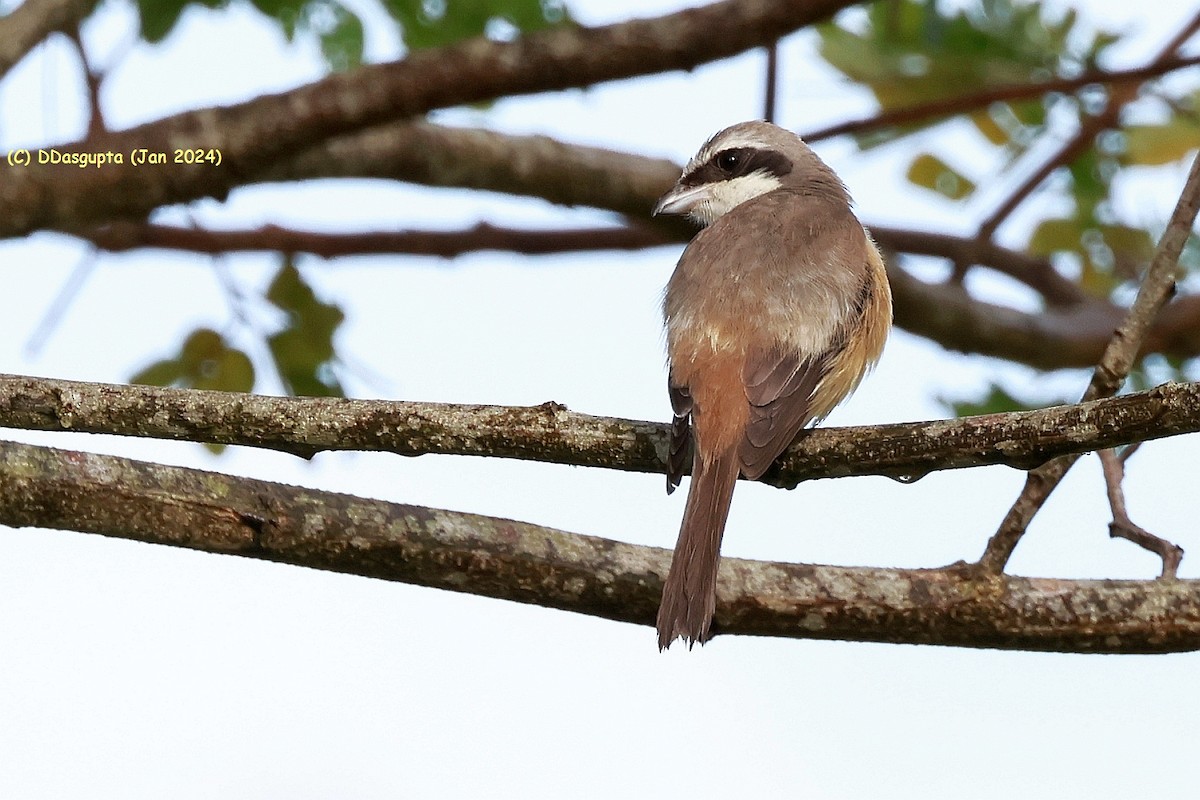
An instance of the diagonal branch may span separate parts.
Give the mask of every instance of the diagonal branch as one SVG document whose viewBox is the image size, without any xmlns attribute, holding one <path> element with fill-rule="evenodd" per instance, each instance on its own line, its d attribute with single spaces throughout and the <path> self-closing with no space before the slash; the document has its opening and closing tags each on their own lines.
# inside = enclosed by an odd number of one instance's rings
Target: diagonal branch
<svg viewBox="0 0 1200 800">
<path fill-rule="evenodd" d="M 1124 70 L 1090 70 L 1077 76 L 1036 82 L 995 86 L 971 94 L 949 97 L 882 111 L 872 116 L 838 123 L 803 134 L 803 138 L 809 143 L 848 134 L 859 134 L 892 127 L 928 121 L 982 110 L 997 102 L 1010 102 L 1033 99 L 1052 93 L 1063 93 L 1094 85 L 1114 86 L 1133 83 L 1139 83 L 1199 64 L 1200 56 L 1173 56 L 1138 67 Z"/>
<path fill-rule="evenodd" d="M 0 442 L 0 524 L 73 530 L 223 554 L 236 555 L 528 603 L 642 625 L 651 626 L 670 554 L 664 550 L 558 531 L 521 522 L 380 501 L 108 456 Z M 1200 581 L 1078 581 L 971 576 L 961 569 L 899 570 L 756 562 L 723 559 L 715 624 L 720 633 L 1070 652 L 1149 653 L 1200 650 Z"/>
<path fill-rule="evenodd" d="M 659 423 L 584 415 L 550 402 L 533 408 L 322 398 L 290 398 L 195 390 L 90 383 L 0 375 L 0 427 L 32 430 L 89 432 L 269 448 L 306 457 L 325 450 L 384 451 L 405 455 L 446 454 L 508 458 L 651 473 L 662 472 L 668 444 L 668 426 Z M 1026 468 L 1063 453 L 1075 453 L 1200 430 L 1200 383 L 1166 385 L 1141 393 L 1077 405 L 949 420 L 844 428 L 819 428 L 802 435 L 763 480 L 785 488 L 813 478 L 870 475 L 911 478 L 939 470 L 998 464 Z"/>
<path fill-rule="evenodd" d="M 91 12 L 99 0 L 40 0 L 36 2 L 31 0 L 21 4 L 6 16 L 0 17 L 0 78 L 4 75 L 38 44 L 53 32 L 73 31 Z"/>
<path fill-rule="evenodd" d="M 1179 256 L 1190 235 L 1200 207 L 1200 151 L 1194 160 L 1178 202 L 1125 321 L 1115 332 L 1094 373 L 1082 400 L 1087 401 L 1110 396 L 1118 390 L 1138 357 L 1154 319 L 1175 290 Z M 985 570 L 995 573 L 1002 571 L 1031 521 L 1079 456 L 1069 455 L 1060 457 L 1030 472 L 1023 490 L 988 543 L 979 564 Z"/>
<path fill-rule="evenodd" d="M 1000 205 L 980 224 L 977 235 L 982 239 L 990 239 L 1007 218 L 1049 177 L 1059 168 L 1070 164 L 1093 147 L 1098 134 L 1117 125 L 1123 107 L 1138 96 L 1136 84 L 1121 83 L 1113 86 L 1107 105 L 1101 113 L 1083 120 L 1079 130 L 1072 138 L 1047 158 L 1039 168 L 1018 185 Z M 1151 64 L 1166 64 L 1175 60 L 1176 51 L 1183 46 L 1200 27 L 1200 13 L 1197 13 L 1158 53 Z"/>
</svg>

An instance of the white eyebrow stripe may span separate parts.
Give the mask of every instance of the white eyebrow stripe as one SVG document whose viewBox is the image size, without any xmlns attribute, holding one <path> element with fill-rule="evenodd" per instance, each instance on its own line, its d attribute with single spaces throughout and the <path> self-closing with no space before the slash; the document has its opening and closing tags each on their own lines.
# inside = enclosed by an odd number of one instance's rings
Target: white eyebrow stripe
<svg viewBox="0 0 1200 800">
<path fill-rule="evenodd" d="M 749 149 L 766 150 L 774 149 L 771 145 L 759 139 L 744 135 L 732 134 L 711 142 L 702 148 L 693 158 L 689 160 L 682 173 L 688 174 L 709 161 L 717 154 L 725 150 L 745 148 Z"/>
</svg>

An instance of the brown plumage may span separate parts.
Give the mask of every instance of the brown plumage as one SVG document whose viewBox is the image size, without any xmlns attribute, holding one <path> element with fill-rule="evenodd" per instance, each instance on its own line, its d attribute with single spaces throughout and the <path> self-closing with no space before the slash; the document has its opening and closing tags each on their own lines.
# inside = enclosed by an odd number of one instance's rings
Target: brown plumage
<svg viewBox="0 0 1200 800">
<path fill-rule="evenodd" d="M 708 639 L 715 608 L 720 546 L 737 477 L 759 478 L 807 425 L 822 419 L 853 390 L 880 355 L 891 324 L 891 298 L 880 254 L 851 210 L 849 196 L 837 176 L 794 134 L 765 122 L 745 122 L 723 130 L 707 141 L 654 213 L 685 213 L 704 226 L 685 250 L 667 286 L 664 303 L 670 373 L 669 390 L 674 416 L 668 464 L 668 492 L 680 483 L 690 440 L 694 437 L 691 484 L 671 568 L 666 579 L 657 622 L 660 649 L 681 637 L 690 645 Z"/>
</svg>

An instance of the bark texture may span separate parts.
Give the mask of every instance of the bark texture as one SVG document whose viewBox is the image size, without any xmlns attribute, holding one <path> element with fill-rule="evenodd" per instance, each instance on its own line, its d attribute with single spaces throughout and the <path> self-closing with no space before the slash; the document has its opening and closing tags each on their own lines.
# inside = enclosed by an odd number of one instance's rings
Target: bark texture
<svg viewBox="0 0 1200 800">
<path fill-rule="evenodd" d="M 0 524 L 64 529 L 286 563 L 529 603 L 637 624 L 652 626 L 670 553 L 508 520 L 379 501 L 113 457 L 0 441 Z M 725 559 L 721 567 L 715 633 L 1071 652 L 1156 653 L 1200 649 L 1200 581 L 1076 581 L 987 575 L 963 566 L 924 571 L 831 567 Z"/>
<path fill-rule="evenodd" d="M 309 457 L 323 450 L 385 451 L 410 456 L 433 454 L 488 456 L 653 473 L 664 472 L 669 435 L 668 424 L 585 415 L 552 402 L 530 408 L 327 398 L 300 398 L 81 382 L 0 375 L 0 426 L 32 430 L 89 432 L 260 447 Z M 1026 470 L 1056 456 L 1200 431 L 1200 383 L 1167 384 L 1144 392 L 1068 406 L 948 420 L 839 428 L 816 428 L 805 433 L 762 478 L 765 483 L 791 488 L 803 480 L 861 475 L 880 475 L 910 480 L 937 470 L 1003 464 Z"/>
</svg>

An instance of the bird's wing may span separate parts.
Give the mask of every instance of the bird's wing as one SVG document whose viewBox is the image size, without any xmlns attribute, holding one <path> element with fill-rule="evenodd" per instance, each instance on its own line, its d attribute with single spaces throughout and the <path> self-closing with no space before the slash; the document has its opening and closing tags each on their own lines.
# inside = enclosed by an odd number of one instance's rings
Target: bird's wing
<svg viewBox="0 0 1200 800">
<path fill-rule="evenodd" d="M 690 419 L 693 407 L 692 396 L 687 386 L 676 383 L 672 375 L 669 379 L 668 389 L 673 412 L 670 441 L 667 462 L 667 493 L 671 493 L 681 482 L 689 452 L 691 436 Z"/>
<path fill-rule="evenodd" d="M 788 353 L 773 349 L 749 352 L 743 372 L 743 380 L 750 411 L 748 424 L 739 449 L 742 473 L 748 478 L 757 479 L 763 475 L 778 456 L 792 443 L 799 433 L 814 417 L 811 407 L 813 393 L 827 370 L 828 359 L 826 354 L 802 359 L 795 353 Z"/>
</svg>

